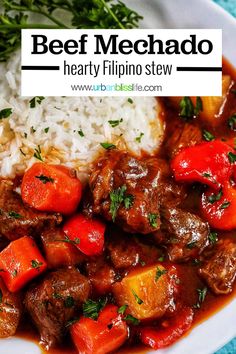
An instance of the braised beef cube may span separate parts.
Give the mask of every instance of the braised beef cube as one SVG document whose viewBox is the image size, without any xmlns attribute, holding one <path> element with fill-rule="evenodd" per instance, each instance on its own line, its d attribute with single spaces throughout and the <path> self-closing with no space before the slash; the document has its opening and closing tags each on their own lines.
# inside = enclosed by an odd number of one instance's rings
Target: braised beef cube
<svg viewBox="0 0 236 354">
<path fill-rule="evenodd" d="M 18 293 L 14 293 L 14 294 L 8 291 L 5 285 L 1 279 L 0 277 L 0 338 L 6 338 L 15 334 L 19 324 L 22 313 L 21 295 Z"/>
<path fill-rule="evenodd" d="M 150 265 L 156 263 L 157 259 L 161 256 L 162 252 L 155 246 L 149 245 L 144 244 L 140 242 L 135 238 L 130 235 L 125 235 L 125 234 L 120 237 L 110 237 L 107 247 L 108 248 L 112 264 L 113 264 L 116 270 L 125 269 L 139 264 L 142 265 Z"/>
<path fill-rule="evenodd" d="M 27 292 L 25 298 L 25 304 L 27 309 L 39 331 L 42 343 L 47 349 L 62 341 L 65 331 L 65 327 L 68 321 L 74 317 L 82 303 L 88 298 L 90 291 L 90 285 L 88 279 L 84 276 L 75 268 L 64 269 L 49 273 L 46 277 L 36 284 L 33 285 Z"/>
<path fill-rule="evenodd" d="M 46 260 L 49 268 L 56 269 L 62 267 L 75 265 L 79 264 L 84 261 L 86 257 L 83 253 L 79 251 L 75 244 L 67 238 L 62 229 L 54 227 L 50 229 L 46 230 L 41 234 L 41 238 L 44 250 Z"/>
<path fill-rule="evenodd" d="M 200 217 L 196 215 L 178 208 L 162 208 L 162 216 L 161 233 L 157 234 L 156 238 L 159 243 L 166 245 L 168 251 L 169 257 L 171 261 L 185 261 L 189 259 L 198 256 L 208 244 L 209 227 L 207 223 L 203 221 Z"/>
<path fill-rule="evenodd" d="M 114 283 L 116 278 L 116 274 L 113 268 L 106 261 L 104 256 L 100 256 L 96 257 L 90 257 L 90 258 L 86 264 L 87 275 L 88 275 L 90 282 L 95 293 L 99 295 L 104 295 L 107 293 L 111 292 L 111 288 L 113 283 Z"/>
<path fill-rule="evenodd" d="M 227 239 L 219 241 L 217 245 L 214 249 L 214 251 L 210 258 L 207 258 L 203 265 L 199 270 L 200 274 L 215 294 L 227 294 L 232 292 L 233 284 L 236 278 L 236 243 Z"/>
<path fill-rule="evenodd" d="M 109 221 L 113 221 L 121 227 L 125 232 L 147 234 L 160 229 L 160 216 L 159 212 L 160 204 L 164 195 L 164 185 L 170 176 L 170 170 L 168 164 L 163 160 L 155 158 L 138 159 L 126 152 L 118 151 L 109 151 L 97 161 L 92 172 L 89 183 L 92 194 L 92 208 L 94 213 L 100 214 Z M 167 189 L 171 186 L 165 187 L 167 196 L 173 195 L 173 190 L 168 192 Z M 91 206 L 88 202 L 86 208 L 91 211 Z"/>
<path fill-rule="evenodd" d="M 197 126 L 191 123 L 187 123 L 183 124 L 179 124 L 179 126 L 174 129 L 174 130 L 168 139 L 167 142 L 166 146 L 170 157 L 173 158 L 181 149 L 195 145 L 201 142 L 202 140 L 202 133 L 201 129 Z"/>
<path fill-rule="evenodd" d="M 8 180 L 1 180 L 0 183 L 0 234 L 5 237 L 12 241 L 26 235 L 34 236 L 39 234 L 45 229 L 61 223 L 62 219 L 61 214 L 52 214 L 36 211 L 25 205 L 22 200 L 19 194 L 14 191 L 13 188 L 14 187 L 12 182 Z"/>
</svg>

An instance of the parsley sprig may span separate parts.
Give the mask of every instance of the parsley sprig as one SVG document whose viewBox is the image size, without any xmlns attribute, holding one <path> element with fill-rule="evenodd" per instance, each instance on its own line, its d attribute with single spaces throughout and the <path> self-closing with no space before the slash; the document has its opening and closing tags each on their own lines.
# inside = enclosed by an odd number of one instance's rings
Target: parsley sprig
<svg viewBox="0 0 236 354">
<path fill-rule="evenodd" d="M 134 199 L 133 195 L 129 194 L 126 194 L 127 187 L 124 185 L 114 190 L 110 193 L 110 202 L 111 200 L 110 207 L 110 213 L 112 217 L 112 221 L 114 222 L 116 217 L 117 212 L 119 208 L 123 203 L 125 208 L 125 209 L 129 209 L 133 204 Z"/>
<path fill-rule="evenodd" d="M 2 12 L 0 15 L 0 61 L 6 61 L 17 48 L 20 47 L 21 39 L 21 29 L 45 28 L 54 29 L 76 28 L 85 29 L 114 29 L 137 28 L 141 17 L 138 13 L 129 8 L 122 1 L 106 0 L 17 0 L 13 1 L 9 0 L 2 0 Z M 46 25 L 44 20 L 37 23 L 30 19 L 29 14 L 37 14 L 41 16 L 43 20 L 47 19 L 48 23 Z M 61 13 L 61 19 L 58 18 L 58 9 Z M 69 16 L 69 22 L 63 20 Z"/>
</svg>

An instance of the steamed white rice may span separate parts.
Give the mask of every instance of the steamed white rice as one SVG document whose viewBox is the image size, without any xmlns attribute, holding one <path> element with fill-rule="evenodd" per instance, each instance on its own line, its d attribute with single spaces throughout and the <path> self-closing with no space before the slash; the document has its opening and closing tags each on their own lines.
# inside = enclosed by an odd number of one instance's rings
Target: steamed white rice
<svg viewBox="0 0 236 354">
<path fill-rule="evenodd" d="M 12 177 L 23 172 L 37 160 L 34 156 L 35 151 L 40 145 L 42 158 L 46 162 L 56 164 L 63 164 L 77 169 L 80 173 L 85 175 L 89 172 L 91 164 L 98 155 L 105 150 L 99 144 L 105 142 L 113 143 L 119 147 L 125 147 L 138 155 L 143 150 L 151 154 L 156 151 L 162 140 L 163 132 L 163 126 L 159 116 L 160 112 L 155 98 L 147 97 L 132 98 L 133 104 L 126 97 L 107 97 L 103 98 L 95 97 L 48 97 L 31 109 L 29 103 L 30 98 L 20 97 L 20 55 L 18 51 L 9 62 L 0 64 L 0 110 L 7 108 L 12 108 L 13 112 L 10 117 L 0 121 L 0 175 L 6 177 Z M 122 117 L 122 122 L 114 128 L 109 124 L 108 120 L 120 120 Z M 77 132 L 82 130 L 84 137 Z M 37 85 L 37 82 L 32 82 L 32 85 Z M 135 140 L 142 134 L 141 139 Z"/>
</svg>

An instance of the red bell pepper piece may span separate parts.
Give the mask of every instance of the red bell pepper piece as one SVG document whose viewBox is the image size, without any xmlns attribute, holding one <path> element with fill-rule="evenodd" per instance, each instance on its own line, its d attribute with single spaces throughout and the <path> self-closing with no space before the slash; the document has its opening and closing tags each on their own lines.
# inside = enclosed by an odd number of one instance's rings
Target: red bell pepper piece
<svg viewBox="0 0 236 354">
<path fill-rule="evenodd" d="M 229 180 L 233 172 L 233 166 L 229 159 L 229 153 L 234 153 L 234 150 L 226 143 L 219 140 L 217 140 L 210 142 L 206 142 L 190 147 L 184 149 L 179 153 L 175 157 L 172 161 L 171 166 L 174 172 L 175 180 L 182 182 L 199 182 L 207 185 L 216 190 L 227 180 Z"/>
<path fill-rule="evenodd" d="M 118 307 L 114 305 L 107 305 L 100 313 L 97 321 L 90 318 L 82 317 L 79 321 L 75 323 L 71 326 L 70 331 L 73 341 L 77 349 L 79 354 L 105 354 L 113 351 L 117 349 L 125 342 L 128 337 L 128 328 L 126 322 L 122 320 L 122 315 L 118 315 Z"/>
<path fill-rule="evenodd" d="M 224 230 L 231 230 L 236 228 L 236 185 L 231 185 L 230 182 L 226 182 L 220 191 L 214 192 L 216 191 L 209 190 L 202 195 L 201 202 L 201 211 L 203 216 L 209 223 L 213 228 Z"/>
<path fill-rule="evenodd" d="M 104 223 L 97 219 L 91 219 L 86 217 L 82 214 L 77 214 L 69 219 L 64 225 L 63 229 L 67 237 L 76 244 L 76 245 L 81 252 L 89 256 L 101 254 L 103 250 L 104 242 L 104 235 L 106 227 Z"/>
<path fill-rule="evenodd" d="M 58 212 L 64 214 L 72 214 L 76 209 L 81 199 L 82 191 L 82 186 L 80 180 L 73 175 L 72 170 L 64 166 L 50 165 L 43 163 L 35 163 L 32 167 L 25 172 L 21 187 L 21 192 L 23 201 L 32 207 L 38 210 L 52 212 Z"/>
<path fill-rule="evenodd" d="M 185 333 L 190 329 L 193 321 L 194 311 L 190 308 L 183 308 L 179 314 L 175 317 L 168 321 L 163 322 L 166 325 L 159 329 L 152 327 L 145 327 L 140 330 L 141 341 L 145 344 L 156 350 L 168 346 L 178 340 Z"/>
<path fill-rule="evenodd" d="M 14 292 L 18 291 L 34 278 L 36 277 L 46 270 L 47 265 L 38 248 L 33 239 L 26 236 L 11 242 L 0 254 L 0 267 L 1 271 L 0 274 L 6 285 L 9 291 Z"/>
</svg>

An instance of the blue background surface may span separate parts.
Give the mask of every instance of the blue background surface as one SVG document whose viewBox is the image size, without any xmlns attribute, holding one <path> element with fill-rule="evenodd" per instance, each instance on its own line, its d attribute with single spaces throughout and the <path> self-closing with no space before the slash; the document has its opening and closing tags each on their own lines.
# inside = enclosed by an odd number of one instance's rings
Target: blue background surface
<svg viewBox="0 0 236 354">
<path fill-rule="evenodd" d="M 213 0 L 217 3 L 223 7 L 234 16 L 236 17 L 236 0 Z M 231 341 L 231 342 L 221 349 L 214 354 L 236 354 L 236 337 L 235 339 Z M 236 319 L 235 321 L 235 326 L 236 324 Z M 235 40 L 236 42 L 236 39 Z"/>
</svg>

